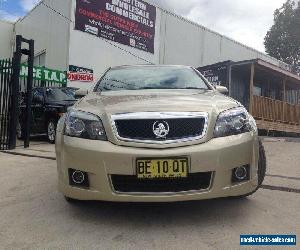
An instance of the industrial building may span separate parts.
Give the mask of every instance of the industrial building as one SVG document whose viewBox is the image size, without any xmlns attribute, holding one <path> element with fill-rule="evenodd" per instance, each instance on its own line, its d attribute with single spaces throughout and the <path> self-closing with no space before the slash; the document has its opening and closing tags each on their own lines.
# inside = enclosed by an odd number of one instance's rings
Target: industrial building
<svg viewBox="0 0 300 250">
<path fill-rule="evenodd" d="M 290 72 L 290 66 L 276 59 L 215 32 L 175 14 L 147 2 L 139 0 L 43 0 L 26 15 L 15 23 L 0 21 L 0 59 L 12 57 L 15 45 L 15 36 L 20 35 L 35 42 L 35 54 L 34 65 L 67 72 L 68 86 L 84 88 L 91 88 L 96 80 L 100 77 L 107 68 L 118 65 L 137 64 L 171 64 L 190 65 L 198 68 L 211 81 L 228 87 L 231 95 L 242 102 L 249 110 L 257 113 L 256 120 L 281 121 L 279 126 L 272 125 L 264 122 L 261 128 L 290 132 L 300 132 L 300 119 L 299 94 L 300 78 Z M 263 96 L 274 100 L 278 107 L 269 112 L 256 105 L 270 106 L 269 101 L 261 99 L 259 105 L 256 96 Z M 226 81 L 216 81 L 216 76 L 211 77 L 208 73 L 217 66 L 219 71 L 219 77 L 225 77 Z M 288 104 L 277 104 L 276 100 L 295 105 L 287 110 Z M 285 115 L 274 115 L 282 109 Z M 264 74 L 267 70 L 271 75 Z M 255 76 L 253 70 L 257 68 Z"/>
<path fill-rule="evenodd" d="M 129 64 L 143 64 L 147 63 L 160 64 L 180 64 L 198 67 L 208 65 L 227 60 L 238 61 L 258 58 L 278 66 L 288 68 L 286 64 L 253 49 L 161 8 L 139 0 L 103 0 L 99 1 L 93 0 L 43 0 L 31 11 L 24 17 L 15 23 L 0 22 L 1 41 L 0 52 L 0 58 L 6 58 L 12 55 L 14 48 L 14 39 L 17 34 L 35 41 L 35 66 L 43 66 L 64 71 L 73 70 L 93 74 L 93 78 L 88 77 L 79 82 L 72 76 L 68 86 L 88 87 L 92 85 L 91 81 L 96 79 L 110 66 Z"/>
</svg>

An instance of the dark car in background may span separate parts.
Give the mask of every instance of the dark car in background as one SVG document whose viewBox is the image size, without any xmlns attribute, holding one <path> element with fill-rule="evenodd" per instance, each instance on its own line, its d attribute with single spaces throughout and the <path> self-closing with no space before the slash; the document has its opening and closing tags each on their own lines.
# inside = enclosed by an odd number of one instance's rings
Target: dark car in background
<svg viewBox="0 0 300 250">
<path fill-rule="evenodd" d="M 76 102 L 75 95 L 76 88 L 62 87 L 38 87 L 32 89 L 32 100 L 31 111 L 32 115 L 31 126 L 31 135 L 37 135 L 46 134 L 49 142 L 54 143 L 56 134 L 55 132 L 57 123 L 60 117 L 67 111 L 68 107 L 72 106 Z M 19 120 L 17 128 L 17 137 L 22 140 L 25 130 L 26 115 L 25 108 L 26 110 L 25 99 L 22 99 L 20 105 L 20 111 Z"/>
</svg>

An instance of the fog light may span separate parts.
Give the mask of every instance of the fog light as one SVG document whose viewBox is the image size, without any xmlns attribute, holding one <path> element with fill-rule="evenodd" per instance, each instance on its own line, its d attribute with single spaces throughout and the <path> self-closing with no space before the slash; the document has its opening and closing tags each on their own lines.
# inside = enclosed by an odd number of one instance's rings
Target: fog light
<svg viewBox="0 0 300 250">
<path fill-rule="evenodd" d="M 236 178 L 239 180 L 243 180 L 245 179 L 247 175 L 247 171 L 245 167 L 240 167 L 236 168 L 234 173 Z"/>
<path fill-rule="evenodd" d="M 69 181 L 70 185 L 74 186 L 89 187 L 89 184 L 88 173 L 86 173 L 86 172 L 74 169 L 68 169 L 69 177 Z"/>
<path fill-rule="evenodd" d="M 85 178 L 84 173 L 78 170 L 77 170 L 73 172 L 71 177 L 72 177 L 73 182 L 77 184 L 82 184 L 84 182 Z"/>
<path fill-rule="evenodd" d="M 249 176 L 250 170 L 249 172 L 250 168 L 249 165 L 245 165 L 245 166 L 238 167 L 233 169 L 232 172 L 232 182 L 239 182 L 247 180 L 249 180 L 249 178 L 250 174 Z"/>
</svg>

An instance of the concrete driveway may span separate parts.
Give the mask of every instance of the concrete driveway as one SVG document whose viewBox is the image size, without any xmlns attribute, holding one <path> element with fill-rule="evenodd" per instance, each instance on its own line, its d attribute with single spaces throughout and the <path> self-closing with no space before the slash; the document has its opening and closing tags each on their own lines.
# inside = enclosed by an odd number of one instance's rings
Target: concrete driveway
<svg viewBox="0 0 300 250">
<path fill-rule="evenodd" d="M 268 163 L 268 175 L 265 184 L 265 188 L 261 189 L 251 197 L 243 199 L 221 199 L 180 203 L 158 204 L 143 204 L 95 202 L 81 202 L 73 204 L 68 204 L 57 190 L 56 183 L 56 164 L 53 158 L 53 145 L 45 144 L 32 146 L 30 150 L 17 149 L 14 153 L 23 155 L 15 155 L 0 153 L 0 164 L 1 168 L 0 183 L 0 249 L 7 249 L 240 249 L 239 240 L 240 234 L 297 234 L 299 248 L 300 226 L 300 163 L 300 142 L 273 141 L 267 140 L 263 143 L 266 147 Z"/>
</svg>

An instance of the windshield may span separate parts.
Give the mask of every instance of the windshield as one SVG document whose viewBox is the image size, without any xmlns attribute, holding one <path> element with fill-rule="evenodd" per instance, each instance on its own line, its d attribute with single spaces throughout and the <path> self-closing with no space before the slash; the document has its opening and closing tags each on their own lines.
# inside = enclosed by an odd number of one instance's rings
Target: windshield
<svg viewBox="0 0 300 250">
<path fill-rule="evenodd" d="M 202 78 L 191 68 L 187 67 L 169 66 L 164 66 L 160 67 L 154 66 L 153 67 L 149 66 L 142 67 L 141 65 L 137 67 L 122 67 L 109 70 L 101 80 L 97 83 L 96 91 L 130 90 L 151 89 L 209 89 L 209 88 Z"/>
<path fill-rule="evenodd" d="M 47 88 L 46 91 L 46 96 L 49 101 L 71 101 L 75 100 L 74 93 L 71 91 L 67 89 L 53 88 Z"/>
</svg>

